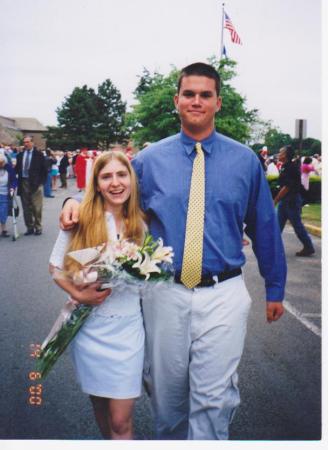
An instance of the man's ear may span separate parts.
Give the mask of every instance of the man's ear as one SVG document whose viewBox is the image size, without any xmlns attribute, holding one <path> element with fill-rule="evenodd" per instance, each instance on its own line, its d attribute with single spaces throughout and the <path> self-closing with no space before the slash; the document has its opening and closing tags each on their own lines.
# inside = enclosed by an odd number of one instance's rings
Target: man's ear
<svg viewBox="0 0 328 450">
<path fill-rule="evenodd" d="M 178 110 L 178 95 L 177 93 L 174 97 L 174 102 L 176 110 Z"/>
<path fill-rule="evenodd" d="M 220 111 L 222 106 L 222 97 L 218 96 L 217 101 L 217 107 L 216 112 Z"/>
</svg>

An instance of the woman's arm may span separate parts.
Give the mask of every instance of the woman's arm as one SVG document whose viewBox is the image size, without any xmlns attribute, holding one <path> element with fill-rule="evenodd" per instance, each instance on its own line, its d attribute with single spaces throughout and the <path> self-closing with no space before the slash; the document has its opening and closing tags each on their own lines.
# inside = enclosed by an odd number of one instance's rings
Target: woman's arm
<svg viewBox="0 0 328 450">
<path fill-rule="evenodd" d="M 99 290 L 100 287 L 100 283 L 96 283 L 86 284 L 82 286 L 76 286 L 72 281 L 59 278 L 54 278 L 54 280 L 59 287 L 69 294 L 72 299 L 82 304 L 94 306 L 100 305 L 111 292 L 111 289 Z M 49 271 L 53 276 L 56 269 L 56 267 L 49 263 Z"/>
<path fill-rule="evenodd" d="M 275 205 L 284 197 L 286 196 L 289 191 L 289 187 L 285 186 L 283 186 L 278 193 L 274 199 L 274 203 Z"/>
</svg>

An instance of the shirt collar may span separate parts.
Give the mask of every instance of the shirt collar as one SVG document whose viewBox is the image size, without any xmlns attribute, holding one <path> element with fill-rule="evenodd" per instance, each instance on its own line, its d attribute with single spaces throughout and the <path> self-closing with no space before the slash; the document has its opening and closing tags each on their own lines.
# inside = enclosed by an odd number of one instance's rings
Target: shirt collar
<svg viewBox="0 0 328 450">
<path fill-rule="evenodd" d="M 215 140 L 216 130 L 214 129 L 210 135 L 206 138 L 200 141 L 198 141 L 192 138 L 187 135 L 181 130 L 180 133 L 180 137 L 181 141 L 185 148 L 188 155 L 190 156 L 194 150 L 196 142 L 201 142 L 203 150 L 208 154 L 210 154 L 212 150 L 212 144 L 213 144 Z"/>
</svg>

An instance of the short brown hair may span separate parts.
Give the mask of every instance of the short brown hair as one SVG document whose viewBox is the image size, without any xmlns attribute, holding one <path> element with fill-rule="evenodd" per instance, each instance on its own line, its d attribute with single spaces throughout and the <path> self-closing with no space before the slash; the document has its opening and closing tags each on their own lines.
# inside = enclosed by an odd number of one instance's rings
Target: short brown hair
<svg viewBox="0 0 328 450">
<path fill-rule="evenodd" d="M 195 75 L 200 76 L 204 76 L 214 80 L 217 94 L 219 96 L 220 93 L 221 81 L 219 74 L 214 67 L 208 64 L 200 62 L 198 62 L 187 66 L 182 69 L 178 81 L 178 93 L 179 93 L 181 86 L 182 79 L 187 76 Z"/>
</svg>

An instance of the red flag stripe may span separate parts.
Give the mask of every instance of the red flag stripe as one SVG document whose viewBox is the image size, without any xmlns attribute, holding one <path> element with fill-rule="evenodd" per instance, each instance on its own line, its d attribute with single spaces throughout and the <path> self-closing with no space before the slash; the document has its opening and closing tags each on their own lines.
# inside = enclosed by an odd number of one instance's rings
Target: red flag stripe
<svg viewBox="0 0 328 450">
<path fill-rule="evenodd" d="M 224 13 L 225 17 L 224 26 L 224 28 L 228 29 L 230 32 L 232 42 L 238 44 L 242 44 L 241 40 L 232 23 L 229 17 L 226 13 Z"/>
</svg>

